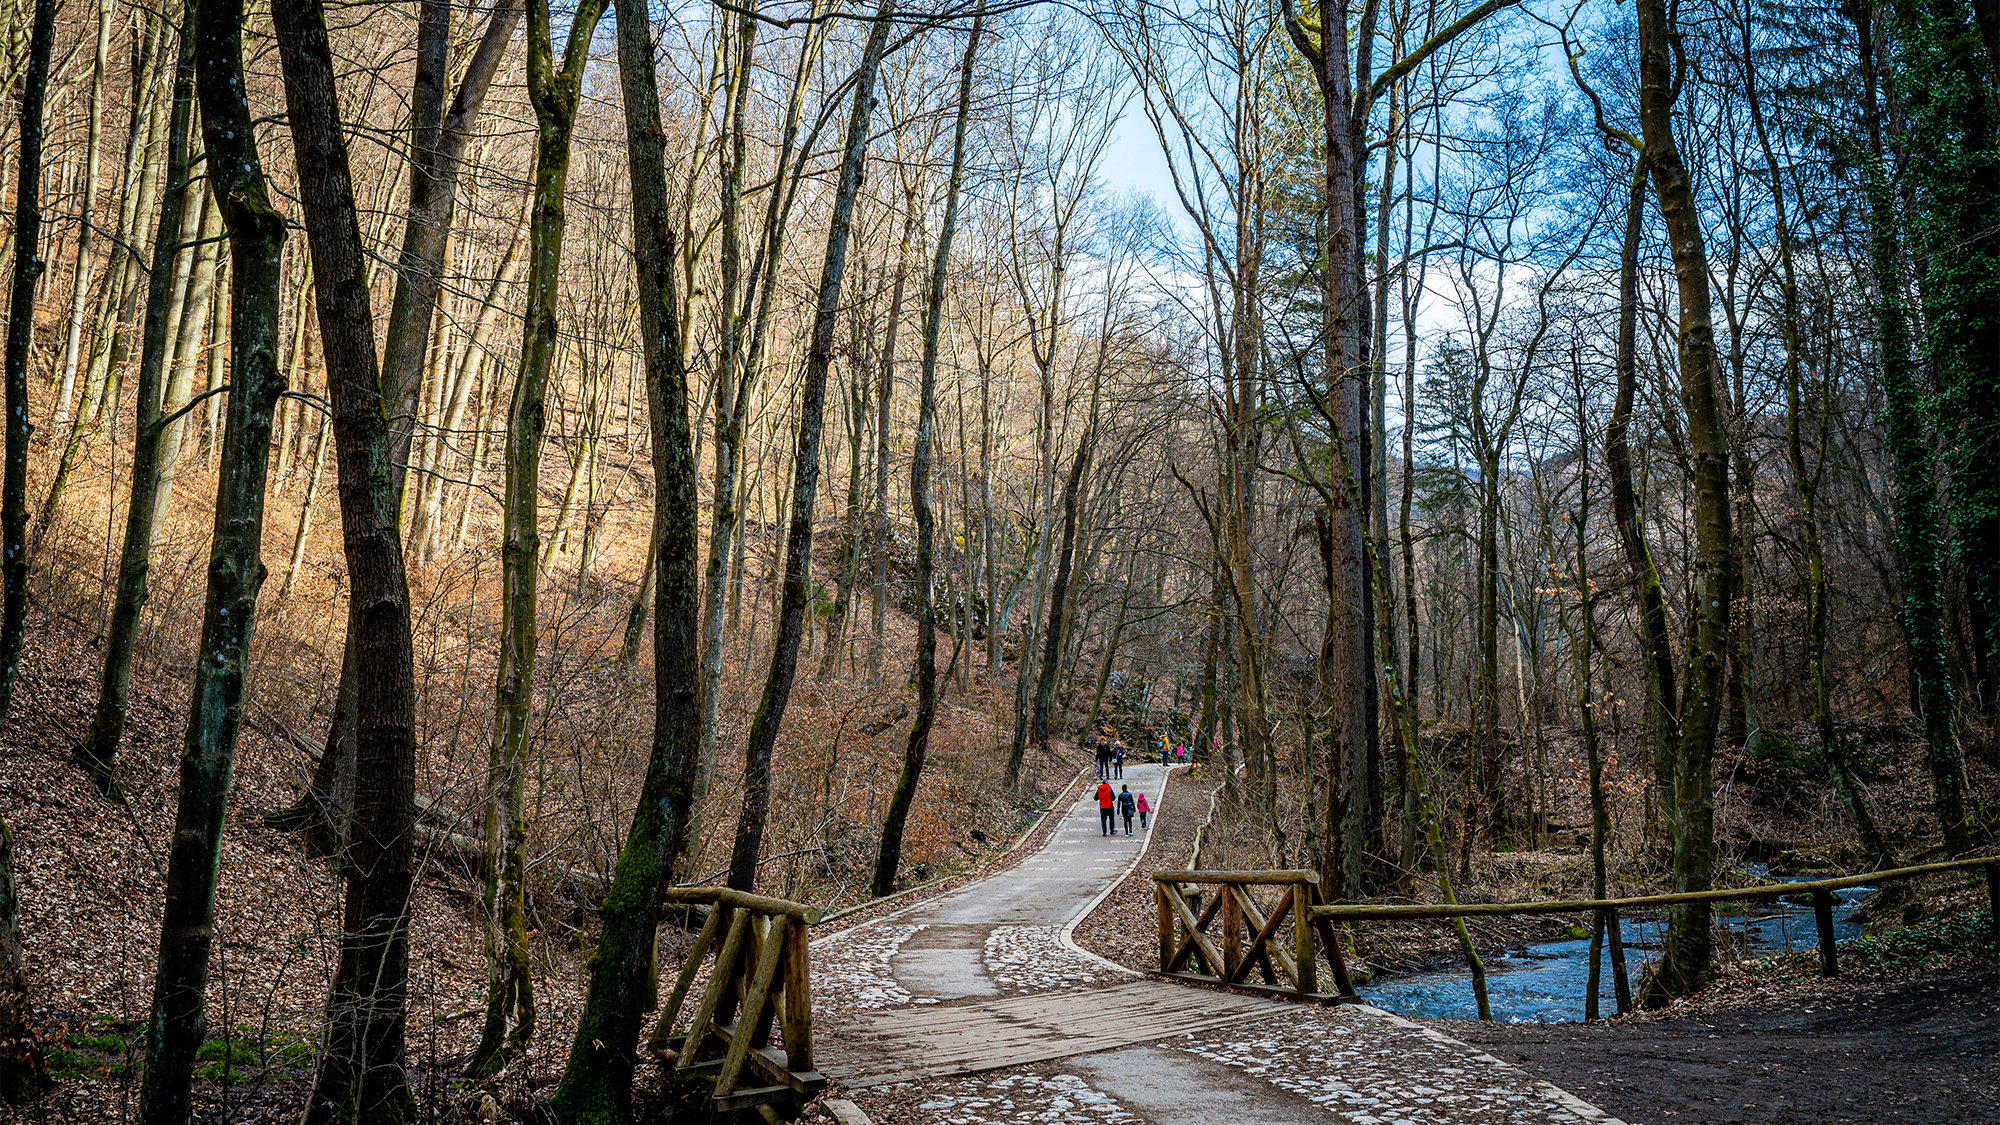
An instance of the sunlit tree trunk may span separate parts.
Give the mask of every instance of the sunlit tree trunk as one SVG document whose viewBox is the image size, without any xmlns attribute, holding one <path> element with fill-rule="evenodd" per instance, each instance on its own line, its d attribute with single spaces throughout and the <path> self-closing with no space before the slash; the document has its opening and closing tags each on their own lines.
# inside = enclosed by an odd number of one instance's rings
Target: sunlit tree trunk
<svg viewBox="0 0 2000 1125">
<path fill-rule="evenodd" d="M 166 183 L 148 283 L 139 362 L 136 376 L 132 462 L 124 535 L 119 558 L 117 586 L 107 627 L 98 698 L 91 725 L 73 752 L 75 762 L 85 769 L 101 792 L 113 787 L 115 759 L 125 729 L 134 649 L 141 615 L 148 597 L 147 587 L 157 508 L 161 404 L 160 378 L 166 355 L 174 266 L 182 251 L 178 239 L 187 195 L 190 162 L 189 139 L 194 100 L 194 36 L 190 34 L 177 38 L 172 117 L 168 129 Z"/>
<path fill-rule="evenodd" d="M 809 571 L 827 374 L 830 365 L 846 257 L 874 104 L 874 87 L 897 0 L 881 0 L 855 79 L 855 91 L 832 208 L 827 247 L 801 390 L 793 478 L 792 509 L 785 544 L 784 575 L 769 674 L 746 739 L 743 776 L 744 798 L 732 848 L 728 885 L 739 890 L 753 890 L 768 804 L 770 759 L 794 678 L 810 588 Z"/>
<path fill-rule="evenodd" d="M 984 4 L 975 13 L 961 63 L 952 157 L 938 241 L 926 296 L 918 411 L 910 481 L 913 512 L 916 523 L 916 568 L 918 624 L 916 663 L 917 704 L 899 778 L 886 815 L 872 888 L 877 897 L 892 893 L 900 860 L 904 825 L 924 768 L 937 700 L 935 603 L 933 587 L 933 523 L 930 495 L 931 450 L 936 411 L 936 380 L 946 287 L 965 165 L 975 59 L 984 26 Z"/>
</svg>

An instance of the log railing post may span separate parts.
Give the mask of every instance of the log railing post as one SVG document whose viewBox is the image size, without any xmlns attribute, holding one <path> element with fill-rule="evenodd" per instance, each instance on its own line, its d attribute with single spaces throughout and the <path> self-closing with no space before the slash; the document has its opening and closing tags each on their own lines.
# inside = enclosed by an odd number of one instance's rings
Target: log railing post
<svg viewBox="0 0 2000 1125">
<path fill-rule="evenodd" d="M 1171 962 L 1176 949 L 1174 912 L 1167 896 L 1175 892 L 1168 884 L 1155 882 L 1155 899 L 1159 930 L 1159 967 L 1162 972 L 1171 971 Z"/>
<path fill-rule="evenodd" d="M 788 1069 L 795 1071 L 814 1070 L 809 959 L 809 932 L 806 926 L 793 926 L 787 934 L 783 995 L 784 1009 L 781 1022 Z"/>
<path fill-rule="evenodd" d="M 1302 995 L 1318 992 L 1317 971 L 1317 960 L 1311 924 L 1310 884 L 1302 881 L 1292 885 L 1292 922 L 1295 936 L 1296 978 L 1297 989 Z"/>
<path fill-rule="evenodd" d="M 1832 908 L 1834 895 L 1827 891 L 1815 891 L 1812 896 L 1819 951 L 1823 976 L 1839 976 L 1838 958 Z"/>
<path fill-rule="evenodd" d="M 1623 1015 L 1632 1010 L 1631 991 L 1622 938 L 1619 911 L 1615 908 L 1606 908 L 1606 927 L 1612 963 L 1616 1009 L 1618 1014 Z"/>
<path fill-rule="evenodd" d="M 1240 888 L 1230 885 L 1223 885 L 1217 889 L 1221 896 L 1223 936 L 1222 951 L 1224 962 L 1222 969 L 1223 981 L 1233 983 L 1237 978 L 1242 959 L 1241 939 L 1242 935 L 1241 909 L 1237 898 Z"/>
</svg>

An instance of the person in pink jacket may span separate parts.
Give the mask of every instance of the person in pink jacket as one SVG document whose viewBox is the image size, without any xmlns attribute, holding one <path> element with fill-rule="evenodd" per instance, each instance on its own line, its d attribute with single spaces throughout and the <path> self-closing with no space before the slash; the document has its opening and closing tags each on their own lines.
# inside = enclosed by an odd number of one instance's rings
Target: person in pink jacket
<svg viewBox="0 0 2000 1125">
<path fill-rule="evenodd" d="M 1150 808 L 1144 793 L 1140 792 L 1136 796 L 1136 805 L 1142 830 L 1147 828 L 1147 819 Z"/>
</svg>

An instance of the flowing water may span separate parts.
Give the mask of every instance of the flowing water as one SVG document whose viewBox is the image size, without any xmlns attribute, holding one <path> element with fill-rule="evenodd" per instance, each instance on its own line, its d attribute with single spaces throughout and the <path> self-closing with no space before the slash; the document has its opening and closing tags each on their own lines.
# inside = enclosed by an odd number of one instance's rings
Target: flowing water
<svg viewBox="0 0 2000 1125">
<path fill-rule="evenodd" d="M 1589 967 L 1589 938 L 1539 943 L 1486 961 L 1487 991 L 1494 1020 L 1545 1023 L 1582 1020 Z M 1470 1020 L 1478 1018 L 1468 970 L 1461 969 L 1382 977 L 1359 989 L 1367 1003 L 1409 1017 Z M 1817 949 L 1817 931 L 1811 904 L 1769 900 L 1749 904 L 1746 919 L 1744 903 L 1719 903 L 1715 915 L 1718 927 L 1726 923 L 1731 948 L 1740 951 L 1747 940 L 1751 954 Z M 1662 922 L 1621 919 L 1628 971 L 1635 990 L 1647 966 L 1658 956 L 1663 926 Z M 1861 887 L 1836 892 L 1833 921 L 1837 941 L 1860 936 L 1862 928 L 1849 919 L 1860 898 L 1873 888 Z M 1600 997 L 1603 1011 L 1615 1011 L 1608 948 L 1604 952 Z M 1718 942 L 1717 957 L 1728 955 Z"/>
</svg>

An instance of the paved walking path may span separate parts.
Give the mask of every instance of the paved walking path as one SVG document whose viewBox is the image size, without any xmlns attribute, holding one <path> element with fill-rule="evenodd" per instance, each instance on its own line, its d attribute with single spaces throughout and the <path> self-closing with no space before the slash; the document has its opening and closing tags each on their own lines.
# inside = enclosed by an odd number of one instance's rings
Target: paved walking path
<svg viewBox="0 0 2000 1125">
<path fill-rule="evenodd" d="M 1362 1005 L 1327 1008 L 1227 994 L 1155 980 L 1087 953 L 1069 940 L 1075 924 L 1140 861 L 1162 866 L 1164 857 L 1142 857 L 1146 835 L 1101 836 L 1094 792 L 1087 792 L 1064 817 L 1044 849 L 1017 865 L 946 895 L 813 943 L 814 1005 L 820 1016 L 819 1064 L 875 1121 L 935 1125 L 1088 1120 L 1119 1125 L 1197 1125 L 1207 1122 L 1271 1125 L 1328 1120 L 1363 1125 L 1618 1125 L 1614 1118 L 1547 1083 L 1438 1032 Z M 1156 765 L 1127 764 L 1121 782 L 1157 803 L 1166 771 Z M 1201 815 L 1200 809 L 1172 808 L 1167 816 Z"/>
</svg>

